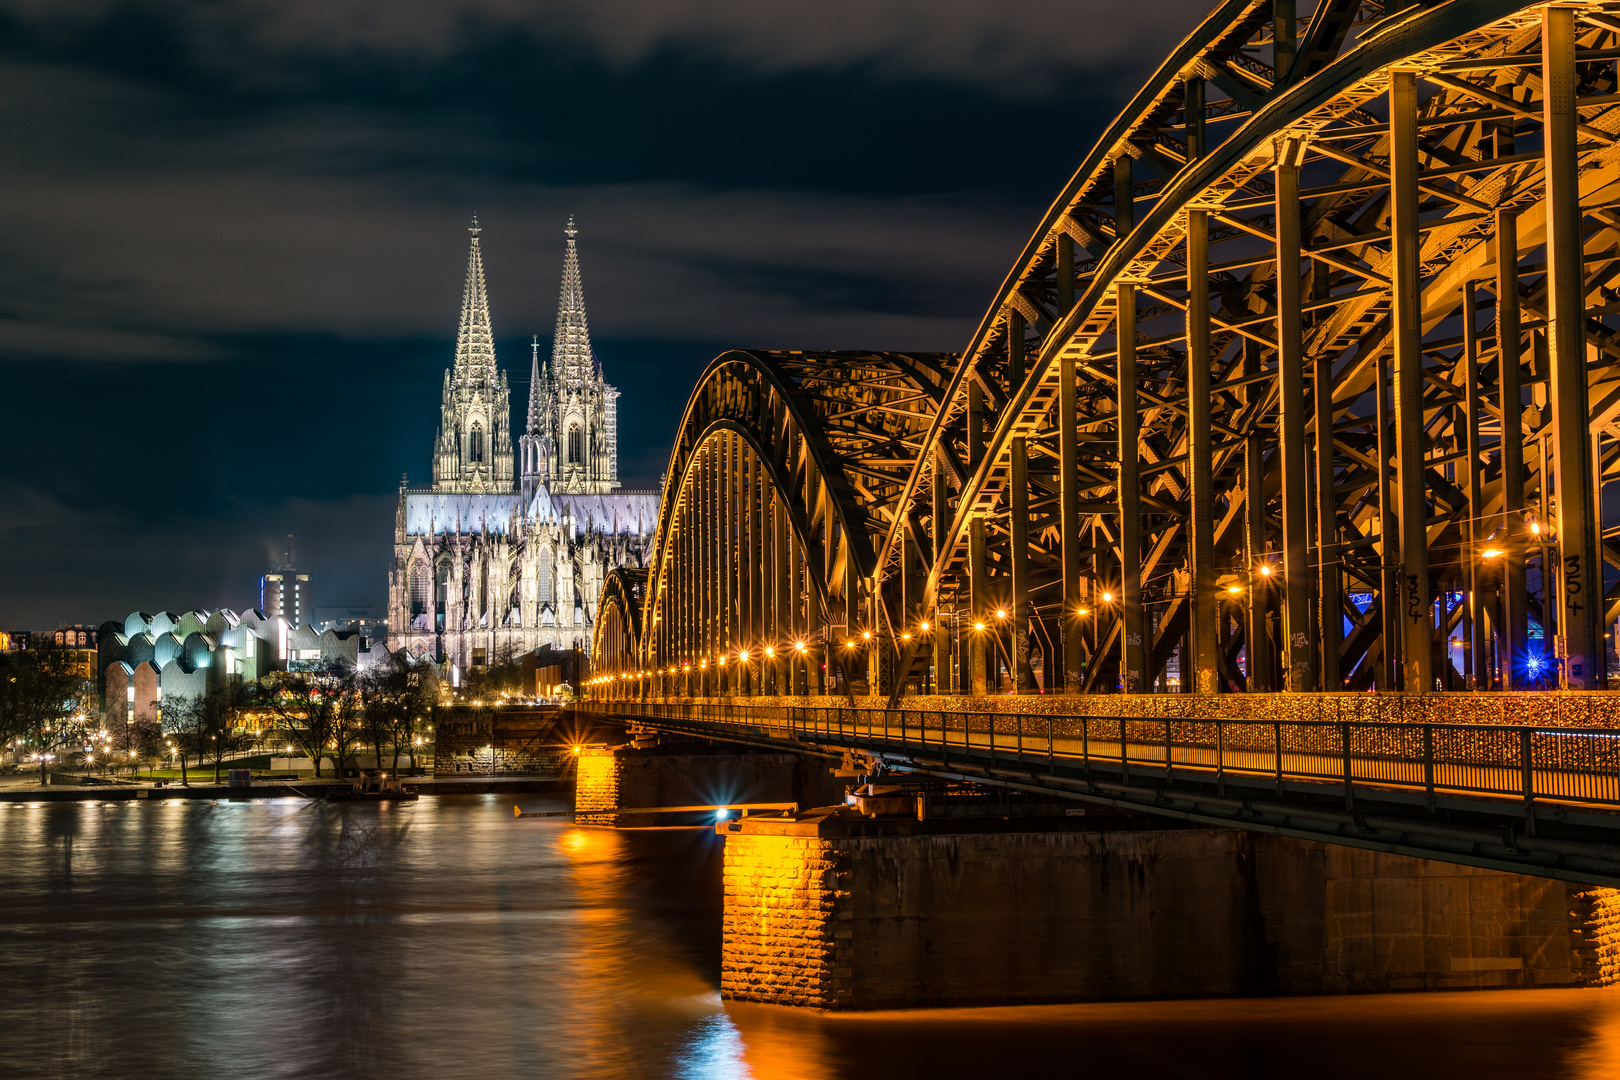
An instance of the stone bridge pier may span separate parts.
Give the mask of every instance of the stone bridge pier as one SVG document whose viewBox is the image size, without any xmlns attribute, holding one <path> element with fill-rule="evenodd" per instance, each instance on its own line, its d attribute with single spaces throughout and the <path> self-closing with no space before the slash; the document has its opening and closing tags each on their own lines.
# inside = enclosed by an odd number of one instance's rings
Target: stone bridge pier
<svg viewBox="0 0 1620 1080">
<path fill-rule="evenodd" d="M 575 793 L 575 819 L 577 823 L 623 827 L 646 827 L 712 821 L 714 816 L 692 811 L 652 813 L 653 808 L 758 803 L 793 803 L 802 808 L 842 803 L 847 780 L 832 776 L 825 758 L 663 735 L 645 736 L 619 747 L 586 749 L 578 754 Z"/>
<path fill-rule="evenodd" d="M 782 817 L 761 816 L 716 825 L 726 842 L 722 993 L 731 999 L 838 1010 L 1102 1000 L 1598 985 L 1613 981 L 1620 947 L 1620 901 L 1613 890 L 1259 833 L 1177 825 L 1158 819 L 1092 813 L 1041 819 L 919 820 L 916 813 L 869 816 L 845 805 Z"/>
</svg>

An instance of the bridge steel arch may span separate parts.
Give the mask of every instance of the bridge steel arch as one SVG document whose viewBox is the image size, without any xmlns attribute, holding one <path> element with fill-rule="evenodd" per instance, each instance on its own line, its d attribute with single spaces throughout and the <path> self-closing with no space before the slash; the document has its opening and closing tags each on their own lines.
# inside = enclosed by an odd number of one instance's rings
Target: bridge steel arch
<svg viewBox="0 0 1620 1080">
<path fill-rule="evenodd" d="M 603 696 L 612 697 L 623 696 L 639 684 L 640 672 L 641 617 L 647 577 L 646 568 L 620 567 L 609 571 L 604 580 L 592 636 L 591 655 L 595 672 L 591 678 L 605 679 Z"/>
<path fill-rule="evenodd" d="M 687 674 L 753 643 L 817 635 L 851 660 L 844 684 L 895 698 L 912 689 L 1045 692 L 1396 689 L 1605 685 L 1620 556 L 1600 513 L 1620 463 L 1620 14 L 1595 1 L 1530 7 L 1513 0 L 1440 0 L 1389 11 L 1371 0 L 1322 0 L 1306 14 L 1290 0 L 1226 0 L 1180 44 L 1106 131 L 1038 225 L 963 354 L 727 353 L 711 364 L 687 408 L 669 471 L 640 649 L 655 693 L 822 688 L 786 675 L 750 682 Z M 766 564 L 751 520 L 779 541 Z M 769 601 L 756 567 L 786 595 Z"/>
<path fill-rule="evenodd" d="M 1006 663 L 1020 690 L 1034 689 L 1033 655 L 1042 656 L 1047 690 L 1164 689 L 1173 659 L 1192 689 L 1452 688 L 1532 682 L 1541 646 L 1527 636 L 1533 624 L 1558 643 L 1565 686 L 1604 685 L 1603 620 L 1613 618 L 1615 548 L 1602 540 L 1601 491 L 1616 476 L 1620 380 L 1615 313 L 1620 310 L 1620 115 L 1615 67 L 1620 19 L 1601 6 L 1450 0 L 1391 13 L 1328 0 L 1302 20 L 1284 0 L 1223 4 L 1168 60 L 1101 141 L 1041 223 L 955 371 L 904 499 L 907 523 L 886 536 L 874 590 L 884 589 L 900 562 L 897 532 L 934 530 L 918 607 L 993 627 L 993 609 L 1010 618 Z M 944 663 L 938 635 L 932 657 L 914 642 L 902 650 L 901 671 Z M 1527 588 L 1526 567 L 1546 568 L 1549 587 Z M 952 661 L 996 666 L 990 649 Z"/>
<path fill-rule="evenodd" d="M 626 653 L 597 666 L 600 678 L 633 674 L 637 693 L 700 696 L 719 693 L 846 693 L 869 676 L 836 646 L 869 630 L 866 584 L 875 578 L 877 544 L 925 440 L 926 427 L 958 358 L 949 354 L 733 351 L 716 358 L 701 377 L 682 418 L 665 483 L 658 529 L 632 662 Z"/>
</svg>

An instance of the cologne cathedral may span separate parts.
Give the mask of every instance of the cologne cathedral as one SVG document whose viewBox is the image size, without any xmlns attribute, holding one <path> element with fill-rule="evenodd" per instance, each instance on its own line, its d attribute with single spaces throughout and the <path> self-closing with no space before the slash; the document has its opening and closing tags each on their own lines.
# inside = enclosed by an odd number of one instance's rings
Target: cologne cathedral
<svg viewBox="0 0 1620 1080">
<path fill-rule="evenodd" d="M 555 335 L 548 363 L 533 346 L 525 428 L 514 453 L 507 376 L 497 363 L 477 224 L 474 220 L 454 363 L 446 370 L 430 488 L 401 487 L 396 520 L 395 556 L 389 582 L 389 646 L 463 669 L 504 662 L 542 646 L 588 650 L 603 576 L 617 566 L 646 566 L 657 525 L 660 493 L 623 490 L 619 482 L 616 436 L 618 390 L 608 383 L 591 347 L 573 219 L 569 220 Z"/>
</svg>

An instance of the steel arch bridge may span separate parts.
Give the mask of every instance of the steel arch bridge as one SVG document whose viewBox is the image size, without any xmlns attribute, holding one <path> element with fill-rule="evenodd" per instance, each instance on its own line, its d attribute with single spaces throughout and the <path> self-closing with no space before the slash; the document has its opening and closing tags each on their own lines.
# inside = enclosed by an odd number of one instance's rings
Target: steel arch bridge
<svg viewBox="0 0 1620 1080">
<path fill-rule="evenodd" d="M 1324 0 L 1307 12 L 1288 0 L 1227 0 L 1175 49 L 1100 139 L 1041 221 L 962 354 L 728 353 L 709 366 L 691 400 L 675 447 L 634 660 L 598 672 L 641 694 L 814 693 L 836 688 L 895 698 L 903 692 L 1403 689 L 1605 685 L 1620 555 L 1601 514 L 1620 456 L 1620 4 L 1450 0 L 1387 11 L 1374 2 Z"/>
</svg>

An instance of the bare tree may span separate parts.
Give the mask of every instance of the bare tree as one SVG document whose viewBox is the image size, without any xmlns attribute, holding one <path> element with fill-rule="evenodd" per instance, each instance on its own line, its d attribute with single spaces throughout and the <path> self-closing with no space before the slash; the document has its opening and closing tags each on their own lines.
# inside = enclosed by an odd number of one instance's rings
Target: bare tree
<svg viewBox="0 0 1620 1080">
<path fill-rule="evenodd" d="M 0 736 L 20 749 L 24 744 L 38 756 L 42 784 L 53 759 L 59 760 L 64 752 L 81 744 L 86 731 L 91 727 L 88 682 L 76 668 L 68 651 L 48 642 L 19 652 L 0 654 Z"/>
<path fill-rule="evenodd" d="M 318 779 L 323 757 L 333 757 L 339 776 L 360 740 L 360 696 L 352 673 L 335 669 L 312 676 L 302 673 L 283 673 L 277 677 L 265 695 L 266 703 L 293 741 L 312 761 Z"/>
<path fill-rule="evenodd" d="M 188 763 L 194 757 L 200 766 L 205 755 L 211 731 L 208 703 L 204 695 L 189 696 L 173 696 L 162 702 L 153 702 L 154 706 L 160 706 L 165 741 L 175 749 L 179 760 L 183 785 L 189 786 Z"/>
<path fill-rule="evenodd" d="M 226 757 L 251 742 L 251 738 L 240 730 L 239 719 L 248 699 L 247 689 L 239 682 L 234 680 L 209 693 L 205 700 L 205 720 L 209 739 L 203 750 L 213 760 L 216 784 L 220 781 L 221 766 Z"/>
<path fill-rule="evenodd" d="M 365 702 L 365 725 L 368 737 L 376 751 L 379 768 L 382 761 L 382 747 L 385 742 L 392 748 L 392 768 L 397 771 L 400 754 L 409 754 L 412 767 L 416 764 L 415 736 L 437 695 L 436 677 L 430 664 L 413 663 L 404 653 L 396 653 L 381 664 L 367 672 L 361 681 Z"/>
</svg>

